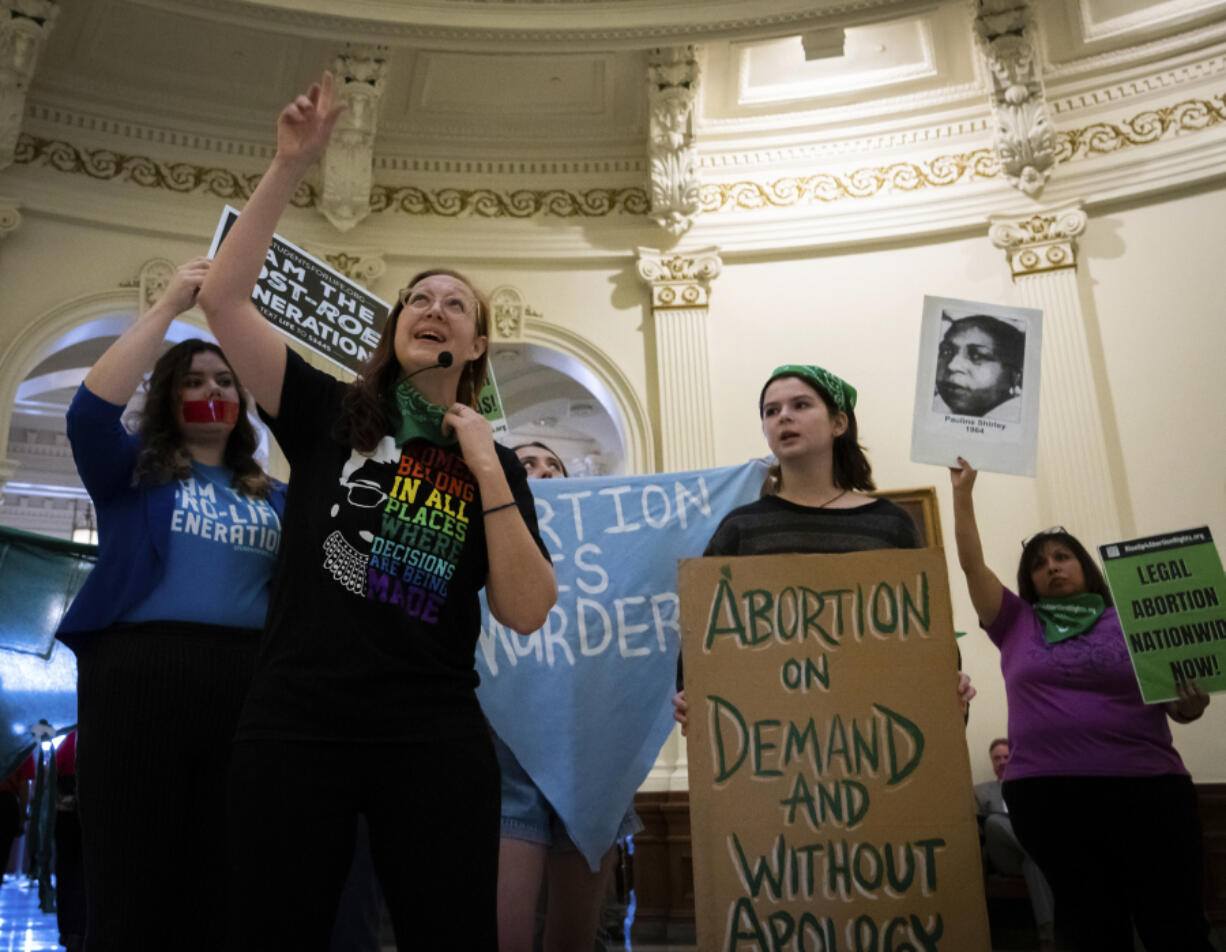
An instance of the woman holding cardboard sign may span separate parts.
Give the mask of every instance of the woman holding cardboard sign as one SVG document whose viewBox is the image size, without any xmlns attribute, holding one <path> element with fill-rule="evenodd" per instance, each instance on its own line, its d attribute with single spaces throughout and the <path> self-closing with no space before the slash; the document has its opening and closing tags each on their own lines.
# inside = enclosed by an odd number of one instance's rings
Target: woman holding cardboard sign
<svg viewBox="0 0 1226 952">
<path fill-rule="evenodd" d="M 1048 879 L 1054 893 L 1057 924 L 1069 930 L 1078 950 L 1131 950 L 1134 924 L 1148 951 L 1208 952 L 1211 948 L 1202 902 L 1201 836 L 1194 787 L 1172 742 L 1167 716 L 1181 723 L 1199 718 L 1209 698 L 1193 685 L 1181 687 L 1181 700 L 1147 707 L 1142 700 L 1115 609 L 1101 572 L 1079 541 L 1058 526 L 1025 540 L 1017 572 L 1018 593 L 1010 592 L 985 564 L 971 496 L 978 471 L 961 459 L 952 473 L 957 553 L 979 621 L 999 648 L 1008 701 L 1011 754 L 1002 789 L 1018 839 Z"/>
<path fill-rule="evenodd" d="M 760 500 L 735 509 L 722 520 L 704 551 L 704 556 L 722 556 L 850 552 L 888 548 L 918 548 L 922 544 L 913 520 L 900 508 L 888 500 L 866 495 L 875 488 L 868 459 L 858 441 L 855 388 L 834 374 L 816 365 L 783 365 L 773 372 L 760 393 L 759 408 L 764 435 L 775 458 Z M 688 703 L 683 689 L 674 698 L 674 716 L 685 734 L 688 723 Z M 965 711 L 975 693 L 968 676 L 959 672 L 958 691 Z"/>
<path fill-rule="evenodd" d="M 280 113 L 273 163 L 222 245 L 199 297 L 212 328 L 248 382 L 292 467 L 284 549 L 256 673 L 237 731 L 231 787 L 237 918 L 235 939 L 244 950 L 325 949 L 360 814 L 367 818 L 374 864 L 401 948 L 489 950 L 496 948 L 496 896 L 499 837 L 499 781 L 493 746 L 475 692 L 474 654 L 480 621 L 478 591 L 484 586 L 491 613 L 509 628 L 528 634 L 541 626 L 557 595 L 552 566 L 536 529 L 535 508 L 522 467 L 511 451 L 495 445 L 490 424 L 474 407 L 486 373 L 490 308 L 483 294 L 461 274 L 443 268 L 419 273 L 402 291 L 373 354 L 353 384 L 344 384 L 295 356 L 251 303 L 251 294 L 279 218 L 308 168 L 323 154 L 341 108 L 332 100 L 332 76 L 328 74 Z"/>
</svg>

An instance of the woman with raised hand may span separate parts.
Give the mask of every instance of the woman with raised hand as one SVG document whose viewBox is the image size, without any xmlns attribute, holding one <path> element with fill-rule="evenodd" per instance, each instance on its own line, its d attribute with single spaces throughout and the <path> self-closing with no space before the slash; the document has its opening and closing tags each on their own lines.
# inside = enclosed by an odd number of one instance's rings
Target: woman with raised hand
<svg viewBox="0 0 1226 952">
<path fill-rule="evenodd" d="M 760 499 L 731 511 L 720 523 L 702 555 L 723 556 L 852 552 L 888 548 L 919 548 L 922 543 L 913 520 L 891 501 L 866 495 L 875 488 L 870 464 L 858 440 L 855 388 L 836 375 L 816 365 L 787 365 L 776 368 L 764 385 L 758 401 L 764 435 L 776 461 L 770 471 Z M 683 689 L 674 698 L 674 716 L 685 732 L 688 725 L 688 703 Z M 967 675 L 959 673 L 958 690 L 965 711 L 975 693 Z"/>
<path fill-rule="evenodd" d="M 475 696 L 474 651 L 480 623 L 479 590 L 484 586 L 490 611 L 505 625 L 526 634 L 541 627 L 557 595 L 552 566 L 537 531 L 533 501 L 521 466 L 511 451 L 495 445 L 490 424 L 474 407 L 486 373 L 489 309 L 485 296 L 459 272 L 435 268 L 414 276 L 400 293 L 374 352 L 354 383 L 346 384 L 305 364 L 258 313 L 249 299 L 279 218 L 306 170 L 322 155 L 341 107 L 332 102 L 332 77 L 328 74 L 280 113 L 274 161 L 219 250 L 199 298 L 213 330 L 246 378 L 293 470 L 285 519 L 286 542 L 255 677 L 238 729 L 231 789 L 236 896 L 235 940 L 244 949 L 301 951 L 325 947 L 360 813 L 368 820 L 373 860 L 401 949 L 496 949 L 496 896 L 499 835 L 499 780 L 489 730 Z"/>
<path fill-rule="evenodd" d="M 244 410 L 240 381 L 218 346 L 198 339 L 183 340 L 159 358 L 170 323 L 191 305 L 210 264 L 199 257 L 180 266 L 162 297 L 99 358 L 76 393 L 67 415 L 67 430 L 77 468 L 99 516 L 99 558 L 57 632 L 78 659 L 78 797 L 86 880 L 88 952 L 179 949 L 212 952 L 224 945 L 227 892 L 225 793 L 231 740 L 252 672 L 279 543 L 285 488 L 269 479 L 253 457 L 258 438 Z M 120 421 L 126 405 L 149 368 L 153 367 L 137 434 L 128 433 Z"/>
<path fill-rule="evenodd" d="M 951 471 L 958 556 L 979 621 L 999 649 L 1008 702 L 1008 732 L 1012 748 L 1002 790 L 1018 840 L 1044 873 L 1054 891 L 1056 925 L 1069 933 L 1078 951 L 1131 949 L 1134 924 L 1148 951 L 1208 952 L 1211 948 L 1202 901 L 1202 844 L 1194 787 L 1172 741 L 1167 717 L 1184 724 L 1201 716 L 1209 699 L 1195 684 L 1181 685 L 1179 700 L 1160 705 L 1144 705 L 1117 615 L 1101 572 L 1080 542 L 1059 526 L 1025 539 L 1017 570 L 1017 593 L 1008 590 L 985 563 L 973 505 L 976 470 L 962 458 Z"/>
</svg>

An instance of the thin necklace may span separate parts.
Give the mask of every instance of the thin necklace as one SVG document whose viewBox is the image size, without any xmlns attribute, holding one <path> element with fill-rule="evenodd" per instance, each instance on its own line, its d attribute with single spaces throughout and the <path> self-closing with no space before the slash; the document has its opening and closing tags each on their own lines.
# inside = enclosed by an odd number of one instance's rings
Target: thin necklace
<svg viewBox="0 0 1226 952">
<path fill-rule="evenodd" d="M 818 506 L 819 509 L 827 507 L 841 498 L 847 493 L 847 489 L 843 489 L 836 495 L 830 499 Z"/>
</svg>

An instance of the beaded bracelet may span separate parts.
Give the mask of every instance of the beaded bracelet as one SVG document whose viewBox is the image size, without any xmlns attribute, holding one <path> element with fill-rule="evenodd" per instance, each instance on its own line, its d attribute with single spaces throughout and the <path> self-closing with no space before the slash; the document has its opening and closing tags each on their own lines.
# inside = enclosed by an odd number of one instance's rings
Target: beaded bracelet
<svg viewBox="0 0 1226 952">
<path fill-rule="evenodd" d="M 515 500 L 507 503 L 484 510 L 483 515 L 487 516 L 498 511 L 509 508 L 516 505 Z"/>
</svg>

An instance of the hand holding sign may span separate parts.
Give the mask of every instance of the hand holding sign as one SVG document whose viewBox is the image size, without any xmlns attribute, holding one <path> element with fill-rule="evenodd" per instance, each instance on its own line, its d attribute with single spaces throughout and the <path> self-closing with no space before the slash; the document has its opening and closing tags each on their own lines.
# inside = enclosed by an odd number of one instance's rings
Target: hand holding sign
<svg viewBox="0 0 1226 952">
<path fill-rule="evenodd" d="M 192 307 L 199 289 L 207 274 L 211 261 L 206 257 L 195 257 L 183 263 L 177 268 L 168 285 L 153 306 L 166 309 L 175 317 Z"/>
<path fill-rule="evenodd" d="M 1189 723 L 1199 718 L 1209 704 L 1210 699 L 1208 694 L 1204 692 L 1195 681 L 1177 682 L 1176 689 L 1179 695 L 1178 700 L 1164 702 L 1164 709 L 1170 717 L 1179 723 Z"/>
<path fill-rule="evenodd" d="M 325 70 L 320 82 L 312 85 L 306 94 L 297 96 L 279 115 L 277 125 L 277 158 L 303 171 L 323 156 L 337 120 L 345 105 L 333 102 L 333 75 Z"/>
</svg>

